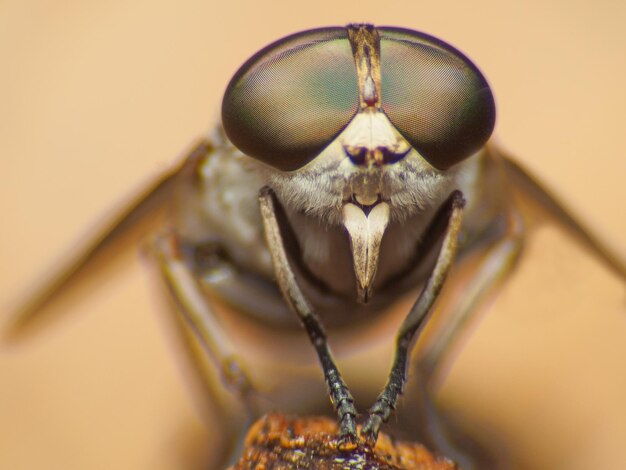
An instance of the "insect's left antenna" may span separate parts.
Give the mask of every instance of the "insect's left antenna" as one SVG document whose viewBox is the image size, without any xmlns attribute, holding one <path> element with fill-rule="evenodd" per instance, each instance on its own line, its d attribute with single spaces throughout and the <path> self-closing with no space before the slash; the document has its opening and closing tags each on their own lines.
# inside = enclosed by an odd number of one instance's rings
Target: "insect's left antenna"
<svg viewBox="0 0 626 470">
<path fill-rule="evenodd" d="M 94 274 L 105 264 L 110 263 L 111 257 L 121 253 L 133 245 L 154 227 L 162 215 L 170 197 L 179 180 L 197 168 L 197 164 L 211 152 L 212 146 L 208 141 L 202 140 L 191 149 L 179 165 L 152 181 L 138 196 L 133 199 L 91 240 L 86 244 L 86 248 L 62 267 L 20 307 L 9 317 L 8 326 L 3 333 L 6 340 L 11 341 L 19 340 L 38 326 L 48 320 L 48 306 L 76 286 L 79 279 Z"/>
</svg>

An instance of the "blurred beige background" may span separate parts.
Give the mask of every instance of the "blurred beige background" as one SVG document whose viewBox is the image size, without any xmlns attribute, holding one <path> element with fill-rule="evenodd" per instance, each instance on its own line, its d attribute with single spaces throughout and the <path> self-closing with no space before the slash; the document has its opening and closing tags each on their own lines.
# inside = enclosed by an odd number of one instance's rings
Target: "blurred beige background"
<svg viewBox="0 0 626 470">
<path fill-rule="evenodd" d="M 622 255 L 626 257 L 624 112 L 626 108 L 626 3 L 609 0 L 595 2 L 567 1 L 376 2 L 372 1 L 250 2 L 112 0 L 105 2 L 2 0 L 0 4 L 0 182 L 0 301 L 3 314 L 98 222 L 141 183 L 163 170 L 198 136 L 215 122 L 223 89 L 232 73 L 251 54 L 274 39 L 305 28 L 361 21 L 420 29 L 447 40 L 468 54 L 484 71 L 495 91 L 499 112 L 496 139 L 542 177 Z M 442 391 L 441 400 L 453 411 L 495 432 L 527 469 L 626 469 L 626 301 L 624 286 L 561 232 L 548 227 L 537 232 L 517 273 L 492 305 L 459 358 Z M 0 347 L 0 469 L 168 469 L 201 468 L 205 432 L 170 349 L 165 323 L 158 313 L 158 300 L 137 256 L 133 255 L 98 288 L 64 300 L 56 307 L 69 315 L 19 347 Z"/>
</svg>

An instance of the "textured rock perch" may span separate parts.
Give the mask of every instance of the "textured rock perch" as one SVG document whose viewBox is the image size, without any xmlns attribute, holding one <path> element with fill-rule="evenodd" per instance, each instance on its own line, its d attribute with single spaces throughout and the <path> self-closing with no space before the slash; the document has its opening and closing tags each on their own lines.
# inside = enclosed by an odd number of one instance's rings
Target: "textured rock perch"
<svg viewBox="0 0 626 470">
<path fill-rule="evenodd" d="M 281 414 L 271 414 L 262 418 L 251 427 L 246 438 L 245 447 L 240 461 L 229 470 L 311 469 L 328 470 L 400 470 L 404 469 L 425 470 L 458 470 L 457 466 L 449 460 L 441 457 L 436 457 L 420 444 L 410 443 L 395 443 L 386 435 L 381 432 L 376 445 L 373 449 L 360 442 L 349 447 L 339 445 L 336 422 L 326 417 L 288 417 Z"/>
</svg>

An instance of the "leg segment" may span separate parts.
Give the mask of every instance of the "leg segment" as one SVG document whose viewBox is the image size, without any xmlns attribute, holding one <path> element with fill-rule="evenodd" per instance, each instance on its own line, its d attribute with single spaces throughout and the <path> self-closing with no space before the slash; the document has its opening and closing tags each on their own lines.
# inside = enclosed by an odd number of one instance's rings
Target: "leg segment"
<svg viewBox="0 0 626 470">
<path fill-rule="evenodd" d="M 463 290 L 459 299 L 444 307 L 444 321 L 439 328 L 432 332 L 432 343 L 427 344 L 412 361 L 411 373 L 414 378 L 406 397 L 411 401 L 405 404 L 402 417 L 405 421 L 409 418 L 418 427 L 425 443 L 457 462 L 462 469 L 497 468 L 502 464 L 494 453 L 475 436 L 468 435 L 466 431 L 439 411 L 433 400 L 433 391 L 439 381 L 443 379 L 445 370 L 442 366 L 469 325 L 475 313 L 479 312 L 480 305 L 512 271 L 522 249 L 524 228 L 520 217 L 513 206 L 494 218 L 494 224 L 500 228 L 478 247 L 473 255 L 481 257 L 472 261 L 467 283 L 457 286 Z"/>
<path fill-rule="evenodd" d="M 235 350 L 211 309 L 197 284 L 193 274 L 178 252 L 177 240 L 173 234 L 158 239 L 155 246 L 160 269 L 166 284 L 176 300 L 181 314 L 196 334 L 209 357 L 216 361 L 227 386 L 236 394 L 244 399 L 248 398 L 253 388 L 250 381 L 237 359 Z"/>
<path fill-rule="evenodd" d="M 201 382 L 202 389 L 211 405 L 209 412 L 215 422 L 219 423 L 218 436 L 223 443 L 211 464 L 223 468 L 238 453 L 237 444 L 241 443 L 244 430 L 259 416 L 253 401 L 254 388 L 227 335 L 204 297 L 188 264 L 180 255 L 177 238 L 172 234 L 156 237 L 151 245 L 151 251 L 157 263 L 162 278 L 176 303 L 176 322 L 182 337 L 184 347 Z M 208 357 L 213 363 L 228 391 L 244 409 L 242 411 L 224 401 L 224 394 L 218 393 L 218 384 L 212 372 L 206 366 L 205 357 Z"/>
<path fill-rule="evenodd" d="M 420 377 L 432 385 L 436 380 L 438 375 L 438 368 L 445 360 L 445 356 L 452 350 L 454 345 L 459 339 L 479 306 L 512 271 L 521 252 L 523 241 L 523 227 L 521 217 L 512 207 L 509 212 L 502 217 L 506 217 L 505 228 L 498 239 L 490 245 L 477 266 L 470 282 L 463 289 L 464 294 L 461 301 L 453 307 L 452 313 L 441 330 L 437 332 L 434 341 L 421 356 L 418 367 Z"/>
<path fill-rule="evenodd" d="M 340 435 L 345 439 L 353 441 L 356 437 L 356 426 L 355 422 L 356 410 L 353 403 L 353 399 L 336 365 L 331 353 L 322 324 L 310 305 L 305 298 L 296 282 L 295 276 L 289 264 L 284 246 L 283 239 L 277 219 L 275 202 L 273 192 L 268 188 L 262 188 L 259 198 L 261 215 L 263 222 L 267 244 L 271 254 L 279 287 L 291 310 L 297 314 L 308 335 L 311 342 L 315 348 L 323 369 L 331 400 L 338 416 L 340 427 Z"/>
<path fill-rule="evenodd" d="M 429 277 L 423 290 L 402 325 L 396 339 L 396 349 L 392 368 L 387 382 L 382 392 L 369 411 L 368 417 L 360 433 L 373 445 L 376 441 L 381 424 L 386 422 L 395 406 L 404 386 L 406 380 L 409 354 L 415 339 L 416 333 L 423 324 L 443 284 L 452 264 L 457 250 L 458 238 L 461 226 L 463 209 L 465 202 L 461 192 L 456 190 L 450 197 L 447 203 L 449 213 L 447 226 L 442 235 L 443 241 L 434 268 Z"/>
</svg>

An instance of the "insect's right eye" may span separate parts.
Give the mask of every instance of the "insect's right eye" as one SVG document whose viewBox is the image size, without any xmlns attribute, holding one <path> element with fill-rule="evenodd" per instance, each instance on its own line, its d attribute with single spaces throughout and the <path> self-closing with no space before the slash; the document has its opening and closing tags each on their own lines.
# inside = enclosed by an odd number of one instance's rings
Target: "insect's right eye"
<svg viewBox="0 0 626 470">
<path fill-rule="evenodd" d="M 242 152 L 280 170 L 289 171 L 298 169 L 310 162 L 335 138 L 350 121 L 357 111 L 359 100 L 357 73 L 351 46 L 345 28 L 326 28 L 302 32 L 282 39 L 261 50 L 241 67 L 228 85 L 222 104 L 222 119 L 225 131 L 229 138 Z"/>
</svg>

